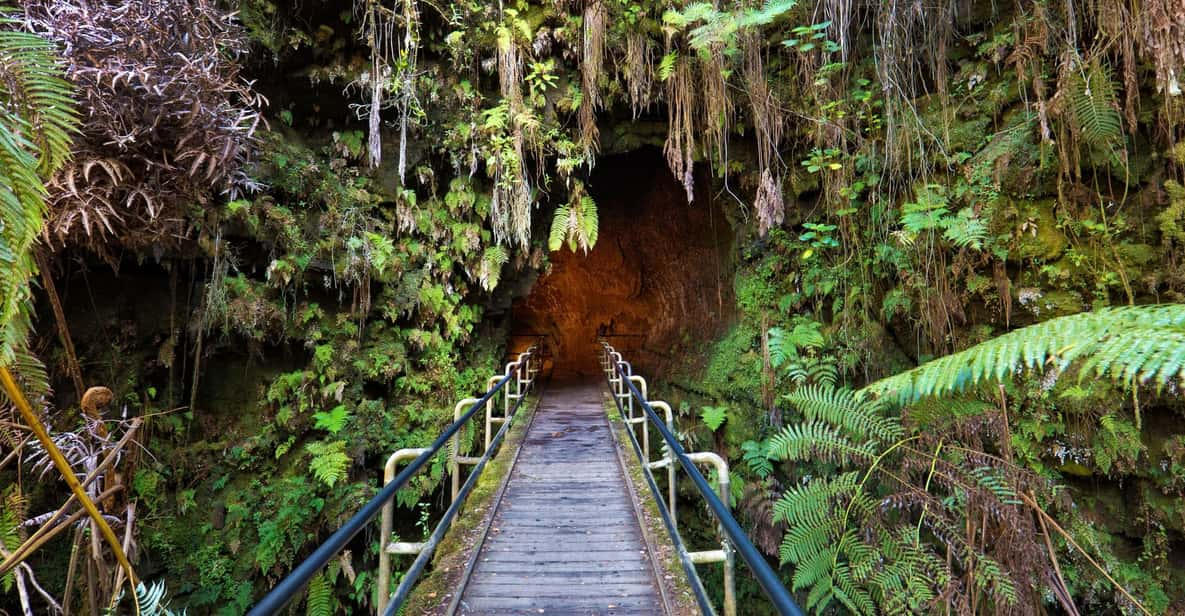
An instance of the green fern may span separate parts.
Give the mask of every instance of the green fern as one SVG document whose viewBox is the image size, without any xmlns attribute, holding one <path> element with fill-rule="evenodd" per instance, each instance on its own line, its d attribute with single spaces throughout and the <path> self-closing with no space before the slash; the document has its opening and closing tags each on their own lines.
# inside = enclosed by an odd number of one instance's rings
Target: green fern
<svg viewBox="0 0 1185 616">
<path fill-rule="evenodd" d="M 323 572 L 310 579 L 306 590 L 306 616 L 333 616 L 336 610 L 334 610 L 332 588 Z"/>
<path fill-rule="evenodd" d="M 495 245 L 486 249 L 483 253 L 480 266 L 479 281 L 483 288 L 488 291 L 492 291 L 498 284 L 500 280 L 503 265 L 509 261 L 509 256 L 505 248 L 499 245 Z"/>
<path fill-rule="evenodd" d="M 326 412 L 318 412 L 313 415 L 315 428 L 327 431 L 332 434 L 336 434 L 342 430 L 351 418 L 351 414 L 347 409 L 345 405 L 339 405 Z"/>
<path fill-rule="evenodd" d="M 350 461 L 349 457 L 344 453 L 345 441 L 334 441 L 332 442 L 317 442 L 309 443 L 305 448 L 308 453 L 312 455 L 310 467 L 314 477 L 331 488 L 338 482 L 344 480 L 347 476 L 347 471 Z"/>
<path fill-rule="evenodd" d="M 587 253 L 595 246 L 599 233 L 599 224 L 597 208 L 594 200 L 583 193 L 583 187 L 578 182 L 572 193 L 572 200 L 556 208 L 549 235 L 549 250 L 554 251 L 560 250 L 565 243 L 574 252 L 579 249 Z"/>
<path fill-rule="evenodd" d="M 2 501 L 3 507 L 0 511 L 0 540 L 8 554 L 14 552 L 22 542 L 22 538 L 20 533 L 21 525 L 25 518 L 26 514 L 25 508 L 26 502 L 18 490 L 16 485 L 11 485 L 6 491 Z M 0 586 L 6 592 L 10 592 L 15 580 L 11 571 L 0 577 Z"/>
<path fill-rule="evenodd" d="M 808 385 L 800 388 L 784 397 L 803 413 L 809 423 L 821 420 L 844 431 L 856 439 L 877 441 L 884 443 L 896 441 L 904 434 L 898 419 L 881 416 L 879 402 L 865 400 L 849 389 L 835 389 L 825 386 Z"/>
<path fill-rule="evenodd" d="M 1153 382 L 1158 386 L 1185 381 L 1185 304 L 1169 304 L 1110 308 L 1057 318 L 1008 333 L 965 350 L 927 363 L 917 368 L 873 383 L 859 392 L 891 397 L 906 404 L 924 397 L 950 394 L 990 381 L 1002 380 L 1021 370 L 1053 369 L 1061 372 L 1075 364 L 1080 364 L 1080 377 L 1095 376 L 1126 384 Z"/>
<path fill-rule="evenodd" d="M 749 440 L 742 443 L 741 447 L 743 454 L 743 459 L 748 469 L 757 476 L 763 479 L 769 476 L 773 471 L 773 466 L 769 456 L 767 443 Z"/>
<path fill-rule="evenodd" d="M 663 56 L 659 64 L 658 71 L 658 76 L 659 80 L 664 82 L 668 80 L 674 72 L 678 59 L 678 51 L 671 51 Z"/>
<path fill-rule="evenodd" d="M 853 462 L 865 462 L 870 460 L 876 455 L 872 443 L 856 443 L 847 438 L 836 428 L 822 421 L 809 421 L 805 423 L 787 426 L 769 440 L 769 450 L 771 459 L 793 461 L 816 460 L 842 464 L 849 464 Z"/>
<path fill-rule="evenodd" d="M 821 330 L 822 324 L 816 321 L 800 321 L 789 331 L 780 327 L 770 328 L 767 333 L 771 365 L 775 368 L 779 368 L 799 357 L 801 351 L 807 349 L 819 349 L 824 346 L 825 340 Z"/>
<path fill-rule="evenodd" d="M 1095 61 L 1073 73 L 1069 84 L 1068 101 L 1074 125 L 1088 144 L 1099 146 L 1108 146 L 1122 139 L 1123 127 L 1115 84 L 1107 67 L 1099 61 Z"/>
<path fill-rule="evenodd" d="M 701 417 L 705 425 L 714 432 L 727 420 L 727 406 L 706 406 L 702 408 Z"/>
<path fill-rule="evenodd" d="M 63 71 L 51 43 L 33 34 L 0 29 L 0 367 L 13 363 L 30 330 L 30 291 L 28 282 L 36 270 L 30 250 L 41 227 L 46 206 L 43 180 L 60 168 L 69 157 L 71 136 L 77 125 L 70 85 L 63 78 Z M 0 28 L 17 28 L 20 22 L 8 17 L 0 17 Z"/>
</svg>

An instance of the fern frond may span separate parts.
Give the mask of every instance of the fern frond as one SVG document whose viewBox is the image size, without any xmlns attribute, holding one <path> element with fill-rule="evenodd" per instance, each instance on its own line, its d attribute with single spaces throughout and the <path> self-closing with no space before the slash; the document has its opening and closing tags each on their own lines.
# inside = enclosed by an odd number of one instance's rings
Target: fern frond
<svg viewBox="0 0 1185 616">
<path fill-rule="evenodd" d="M 568 235 L 568 228 L 570 216 L 570 208 L 566 205 L 560 205 L 556 210 L 554 214 L 550 230 L 548 246 L 551 251 L 558 251 L 563 245 Z"/>
<path fill-rule="evenodd" d="M 1123 127 L 1115 84 L 1107 67 L 1098 60 L 1072 74 L 1068 96 L 1074 125 L 1089 145 L 1106 146 L 1122 139 Z"/>
<path fill-rule="evenodd" d="M 30 33 L 0 29 L 0 366 L 13 363 L 30 330 L 29 280 L 36 270 L 30 251 L 41 226 L 46 207 L 44 179 L 59 169 L 69 156 L 71 135 L 76 129 L 78 120 L 70 97 L 72 92 L 50 42 Z M 0 15 L 0 26 L 10 26 L 15 20 Z"/>
<path fill-rule="evenodd" d="M 841 434 L 839 430 L 821 421 L 811 421 L 801 424 L 787 426 L 779 433 L 770 439 L 770 455 L 772 459 L 798 461 L 814 459 L 842 464 L 858 463 L 870 460 L 875 454 L 873 446 L 869 443 L 855 444 Z"/>
<path fill-rule="evenodd" d="M 334 616 L 332 589 L 323 571 L 310 579 L 306 590 L 306 616 Z"/>
<path fill-rule="evenodd" d="M 926 397 L 950 394 L 990 381 L 1001 380 L 1020 370 L 1038 370 L 1048 366 L 1060 371 L 1079 361 L 1083 362 L 1080 375 L 1106 377 L 1123 384 L 1155 382 L 1158 386 L 1185 381 L 1185 304 L 1114 307 L 1057 318 L 1008 333 L 965 350 L 927 363 L 914 369 L 876 382 L 857 392 L 893 397 L 904 404 Z"/>
<path fill-rule="evenodd" d="M 309 443 L 305 448 L 308 453 L 312 455 L 309 467 L 315 478 L 324 483 L 331 488 L 338 482 L 344 480 L 347 476 L 347 472 L 350 460 L 344 451 L 345 447 L 345 441 L 335 441 L 331 442 L 319 442 Z"/>
<path fill-rule="evenodd" d="M 479 275 L 479 282 L 485 290 L 490 291 L 494 289 L 500 280 L 502 266 L 509 261 L 509 256 L 505 248 L 500 245 L 495 245 L 486 249 L 482 256 Z"/>
<path fill-rule="evenodd" d="M 805 385 L 784 397 L 804 414 L 808 421 L 822 420 L 861 440 L 874 440 L 882 442 L 890 442 L 898 440 L 904 434 L 898 418 L 881 417 L 880 406 L 876 401 L 861 398 L 848 388 L 836 389 L 827 386 Z"/>
</svg>

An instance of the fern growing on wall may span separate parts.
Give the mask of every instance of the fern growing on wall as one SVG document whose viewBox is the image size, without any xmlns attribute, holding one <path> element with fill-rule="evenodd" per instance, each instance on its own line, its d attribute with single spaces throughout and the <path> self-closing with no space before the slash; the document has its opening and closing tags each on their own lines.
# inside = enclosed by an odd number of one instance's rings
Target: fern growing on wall
<svg viewBox="0 0 1185 616">
<path fill-rule="evenodd" d="M 1106 65 L 1096 60 L 1074 70 L 1069 83 L 1068 100 L 1074 127 L 1087 143 L 1096 146 L 1109 147 L 1123 140 L 1123 123 L 1115 84 Z"/>
<path fill-rule="evenodd" d="M 347 478 L 347 472 L 350 460 L 345 451 L 345 441 L 335 441 L 331 442 L 315 442 L 307 444 L 305 449 L 312 456 L 309 467 L 314 477 L 331 488 L 337 483 Z"/>
<path fill-rule="evenodd" d="M 554 215 L 549 235 L 549 250 L 556 251 L 565 245 L 574 252 L 579 249 L 587 253 L 595 246 L 599 232 L 599 223 L 596 202 L 584 192 L 583 185 L 576 181 L 569 202 L 558 207 Z"/>
</svg>

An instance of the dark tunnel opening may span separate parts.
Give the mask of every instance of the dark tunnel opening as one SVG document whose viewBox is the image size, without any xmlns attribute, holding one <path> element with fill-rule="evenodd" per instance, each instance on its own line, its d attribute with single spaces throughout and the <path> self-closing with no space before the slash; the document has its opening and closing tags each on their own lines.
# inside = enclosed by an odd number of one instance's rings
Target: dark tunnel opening
<svg viewBox="0 0 1185 616">
<path fill-rule="evenodd" d="M 599 210 L 599 240 L 588 254 L 563 249 L 550 254 L 550 269 L 541 276 L 525 297 L 517 298 L 512 307 L 512 333 L 519 335 L 539 334 L 549 336 L 557 375 L 591 375 L 597 371 L 596 338 L 604 335 L 638 367 L 648 374 L 659 374 L 679 361 L 678 349 L 692 343 L 714 339 L 726 328 L 734 313 L 732 278 L 733 231 L 721 208 L 711 194 L 710 179 L 699 173 L 695 186 L 695 200 L 688 204 L 683 186 L 672 176 L 660 151 L 653 147 L 600 159 L 587 184 Z"/>
</svg>

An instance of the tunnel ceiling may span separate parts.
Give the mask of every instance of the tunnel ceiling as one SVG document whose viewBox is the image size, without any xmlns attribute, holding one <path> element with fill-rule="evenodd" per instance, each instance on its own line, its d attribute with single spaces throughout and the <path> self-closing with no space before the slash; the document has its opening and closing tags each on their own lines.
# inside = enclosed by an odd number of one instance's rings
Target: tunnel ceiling
<svg viewBox="0 0 1185 616">
<path fill-rule="evenodd" d="M 599 239 L 592 251 L 574 253 L 566 248 L 550 254 L 551 267 L 512 308 L 514 333 L 551 335 L 557 374 L 592 373 L 596 371 L 595 342 L 597 335 L 609 334 L 613 344 L 648 374 L 657 374 L 677 360 L 677 349 L 683 344 L 715 338 L 729 323 L 734 304 L 731 280 L 732 230 L 711 194 L 707 179 L 697 182 L 695 202 L 688 204 L 683 186 L 672 177 L 658 149 L 646 149 L 600 159 L 587 184 L 599 211 Z"/>
</svg>

